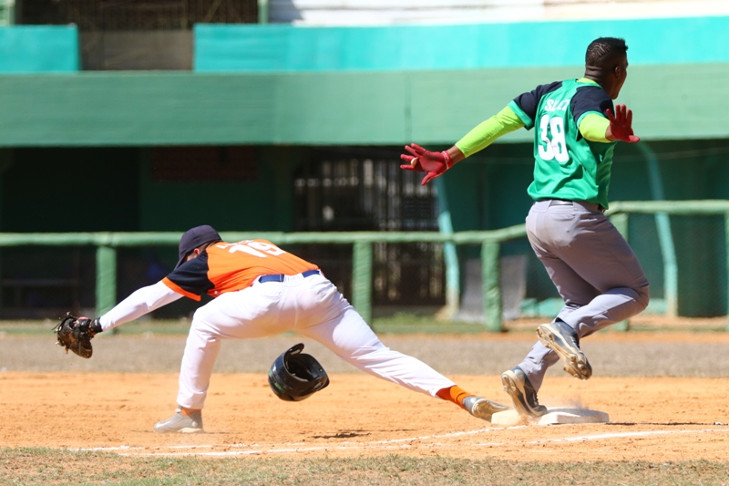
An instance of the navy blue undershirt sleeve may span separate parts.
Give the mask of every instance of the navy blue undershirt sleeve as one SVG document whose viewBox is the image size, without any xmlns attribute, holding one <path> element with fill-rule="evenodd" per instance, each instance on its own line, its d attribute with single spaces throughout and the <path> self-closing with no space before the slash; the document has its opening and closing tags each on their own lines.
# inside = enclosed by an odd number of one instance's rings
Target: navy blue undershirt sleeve
<svg viewBox="0 0 729 486">
<path fill-rule="evenodd" d="M 552 83 L 538 86 L 534 90 L 523 93 L 512 100 L 522 111 L 526 115 L 530 118 L 532 123 L 527 125 L 533 126 L 540 100 L 545 94 L 555 90 L 562 86 L 562 81 L 557 81 Z"/>
<path fill-rule="evenodd" d="M 573 116 L 576 123 L 586 112 L 597 112 L 603 115 L 608 108 L 614 110 L 613 102 L 607 93 L 600 86 L 585 86 L 579 88 L 576 92 L 571 101 L 571 107 Z"/>
<path fill-rule="evenodd" d="M 206 294 L 208 290 L 212 289 L 214 285 L 208 278 L 208 254 L 204 250 L 200 255 L 184 263 L 167 275 L 168 279 L 183 289 L 194 294 L 202 296 Z"/>
</svg>

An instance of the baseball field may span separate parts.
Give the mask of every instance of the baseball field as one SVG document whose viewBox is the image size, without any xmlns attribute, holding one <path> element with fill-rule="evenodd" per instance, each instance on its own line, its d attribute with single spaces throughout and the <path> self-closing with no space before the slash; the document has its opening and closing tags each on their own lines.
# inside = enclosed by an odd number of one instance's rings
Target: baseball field
<svg viewBox="0 0 729 486">
<path fill-rule="evenodd" d="M 348 484 L 439 484 L 554 485 L 561 484 L 710 485 L 729 484 L 729 335 L 725 319 L 657 321 L 637 318 L 630 333 L 606 330 L 582 341 L 595 373 L 589 381 L 578 381 L 554 366 L 540 391 L 540 401 L 547 406 L 597 410 L 610 414 L 608 423 L 583 424 L 495 426 L 474 418 L 450 403 L 418 394 L 359 372 L 316 343 L 288 334 L 270 338 L 225 342 L 217 363 L 204 413 L 205 434 L 154 434 L 152 424 L 174 412 L 177 374 L 187 322 L 147 322 L 127 324 L 118 334 L 101 335 L 94 339 L 94 357 L 85 361 L 56 347 L 51 322 L 0 323 L 0 392 L 2 408 L 0 431 L 0 484 Z M 386 345 L 425 360 L 468 390 L 507 404 L 498 374 L 517 363 L 533 343 L 535 322 L 509 323 L 507 334 L 483 333 L 444 324 L 408 333 L 376 321 L 375 328 Z M 266 371 L 277 355 L 298 341 L 328 370 L 332 384 L 303 402 L 278 401 L 267 386 Z"/>
</svg>

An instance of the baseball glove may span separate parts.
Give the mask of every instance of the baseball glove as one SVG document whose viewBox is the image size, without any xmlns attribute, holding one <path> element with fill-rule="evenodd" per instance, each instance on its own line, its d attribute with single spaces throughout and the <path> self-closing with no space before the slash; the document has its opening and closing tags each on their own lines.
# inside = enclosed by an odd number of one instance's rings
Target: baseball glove
<svg viewBox="0 0 729 486">
<path fill-rule="evenodd" d="M 66 349 L 66 354 L 70 350 L 82 358 L 91 358 L 93 350 L 90 341 L 96 334 L 102 331 L 101 327 L 97 319 L 91 319 L 84 317 L 75 317 L 68 312 L 53 329 L 57 336 L 57 344 Z"/>
</svg>

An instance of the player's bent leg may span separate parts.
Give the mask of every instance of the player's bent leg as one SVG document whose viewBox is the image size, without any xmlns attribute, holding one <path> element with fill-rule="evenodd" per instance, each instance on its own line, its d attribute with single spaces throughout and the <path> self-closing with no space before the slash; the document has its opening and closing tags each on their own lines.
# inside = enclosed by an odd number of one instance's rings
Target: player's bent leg
<svg viewBox="0 0 729 486">
<path fill-rule="evenodd" d="M 205 401 L 214 365 L 224 338 L 249 338 L 270 335 L 287 329 L 282 325 L 276 323 L 275 316 L 270 316 L 264 312 L 266 306 L 265 299 L 270 296 L 262 291 L 272 288 L 260 285 L 235 292 L 225 293 L 196 310 L 193 316 L 180 367 L 179 384 L 177 403 L 181 406 L 193 409 L 202 409 Z"/>
<path fill-rule="evenodd" d="M 174 432 L 194 433 L 203 431 L 201 411 L 203 407 L 207 394 L 213 367 L 221 346 L 221 338 L 209 323 L 209 314 L 213 307 L 209 304 L 198 309 L 193 316 L 182 359 L 178 381 L 177 409 L 175 414 L 168 419 L 155 424 L 154 430 L 161 433 Z"/>
<path fill-rule="evenodd" d="M 630 318 L 645 310 L 649 302 L 649 286 L 646 282 L 644 286 L 636 288 L 628 287 L 620 287 L 612 288 L 597 296 L 590 302 L 571 313 L 565 320 L 571 323 L 577 323 L 575 326 L 581 338 L 587 336 L 613 324 Z"/>
<path fill-rule="evenodd" d="M 198 327 L 193 323 L 189 332 L 180 367 L 177 403 L 181 406 L 192 409 L 202 409 L 206 398 L 214 364 L 220 349 L 221 343 L 220 338 L 204 329 Z"/>
<path fill-rule="evenodd" d="M 563 363 L 564 370 L 573 376 L 584 380 L 590 378 L 592 373 L 592 369 L 586 357 L 579 347 L 579 339 L 575 330 L 562 321 L 557 320 L 550 323 L 540 325 L 537 329 L 537 335 L 542 344 L 557 353 L 561 359 Z"/>
</svg>

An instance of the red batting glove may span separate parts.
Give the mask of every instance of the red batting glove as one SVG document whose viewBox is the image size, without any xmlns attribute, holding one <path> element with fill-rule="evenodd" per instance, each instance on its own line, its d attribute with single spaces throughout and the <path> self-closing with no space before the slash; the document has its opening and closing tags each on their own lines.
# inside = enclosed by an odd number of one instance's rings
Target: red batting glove
<svg viewBox="0 0 729 486">
<path fill-rule="evenodd" d="M 400 165 L 400 169 L 414 171 L 421 171 L 427 173 L 421 182 L 421 185 L 426 185 L 429 181 L 438 177 L 447 171 L 452 166 L 450 157 L 447 151 L 437 152 L 429 151 L 414 143 L 409 144 L 404 147 L 409 154 L 401 154 L 400 159 L 407 163 Z"/>
<path fill-rule="evenodd" d="M 612 135 L 615 139 L 631 143 L 637 142 L 641 139 L 633 134 L 632 123 L 632 111 L 627 109 L 625 105 L 617 104 L 619 105 L 615 105 L 615 114 L 608 108 L 605 113 L 610 123 L 609 128 Z"/>
</svg>

